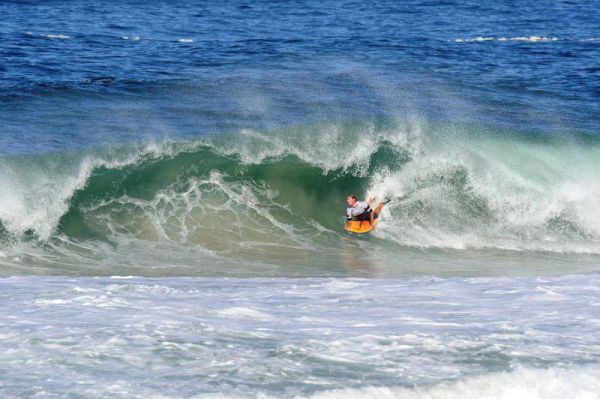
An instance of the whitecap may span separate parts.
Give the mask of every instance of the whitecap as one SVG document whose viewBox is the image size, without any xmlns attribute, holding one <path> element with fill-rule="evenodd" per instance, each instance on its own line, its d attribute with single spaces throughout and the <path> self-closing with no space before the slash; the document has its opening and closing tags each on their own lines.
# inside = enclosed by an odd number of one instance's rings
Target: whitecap
<svg viewBox="0 0 600 399">
<path fill-rule="evenodd" d="M 496 41 L 501 42 L 553 42 L 561 40 L 557 37 L 535 36 L 536 35 L 532 36 L 503 37 L 481 36 L 469 38 L 460 38 L 454 39 L 454 42 L 459 43 L 486 42 Z"/>
<path fill-rule="evenodd" d="M 59 39 L 66 40 L 72 38 L 68 35 L 60 34 L 45 34 L 44 37 L 51 39 Z"/>
<path fill-rule="evenodd" d="M 509 39 L 511 41 L 534 42 L 552 42 L 560 40 L 556 37 L 535 36 L 526 36 L 524 37 L 514 37 Z"/>
<path fill-rule="evenodd" d="M 455 42 L 459 43 L 466 42 L 479 42 L 492 41 L 496 39 L 493 37 L 484 37 L 480 36 L 478 37 L 472 38 L 468 38 L 464 39 L 464 38 L 455 39 Z"/>
</svg>

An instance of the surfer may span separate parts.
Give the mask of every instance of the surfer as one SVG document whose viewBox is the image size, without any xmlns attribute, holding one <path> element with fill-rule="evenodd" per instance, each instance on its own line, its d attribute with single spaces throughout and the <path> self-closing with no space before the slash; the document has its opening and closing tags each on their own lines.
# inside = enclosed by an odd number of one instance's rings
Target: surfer
<svg viewBox="0 0 600 399">
<path fill-rule="evenodd" d="M 369 221 L 372 225 L 374 220 L 378 217 L 383 207 L 388 201 L 383 201 L 379 203 L 377 207 L 373 210 L 371 207 L 374 201 L 374 197 L 369 197 L 368 201 L 358 201 L 357 197 L 353 194 L 349 194 L 347 198 L 348 207 L 346 216 L 347 220 L 358 221 Z"/>
</svg>

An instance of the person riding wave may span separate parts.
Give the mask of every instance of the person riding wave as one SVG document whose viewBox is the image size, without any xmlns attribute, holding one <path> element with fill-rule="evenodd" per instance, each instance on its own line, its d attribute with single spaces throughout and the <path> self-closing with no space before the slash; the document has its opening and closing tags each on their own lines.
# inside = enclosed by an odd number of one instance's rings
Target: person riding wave
<svg viewBox="0 0 600 399">
<path fill-rule="evenodd" d="M 371 207 L 374 202 L 374 197 L 369 197 L 368 201 L 358 201 L 357 196 L 353 194 L 349 194 L 347 198 L 347 202 L 349 206 L 347 209 L 346 218 L 349 221 L 368 221 L 372 224 L 375 219 L 377 219 L 383 207 L 390 200 L 380 202 L 377 207 L 373 210 Z"/>
</svg>

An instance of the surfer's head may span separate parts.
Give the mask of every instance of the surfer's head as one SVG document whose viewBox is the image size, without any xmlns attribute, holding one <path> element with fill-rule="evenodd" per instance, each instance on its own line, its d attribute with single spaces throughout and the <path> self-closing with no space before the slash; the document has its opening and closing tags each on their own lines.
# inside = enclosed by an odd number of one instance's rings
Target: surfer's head
<svg viewBox="0 0 600 399">
<path fill-rule="evenodd" d="M 357 199 L 356 195 L 352 194 L 349 194 L 347 198 L 347 202 L 349 206 L 354 206 L 356 204 L 357 200 Z"/>
</svg>

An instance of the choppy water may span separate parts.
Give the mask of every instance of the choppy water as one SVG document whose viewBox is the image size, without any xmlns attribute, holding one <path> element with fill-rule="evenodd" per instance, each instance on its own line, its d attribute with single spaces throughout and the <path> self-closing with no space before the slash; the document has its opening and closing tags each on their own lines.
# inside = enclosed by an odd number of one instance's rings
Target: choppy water
<svg viewBox="0 0 600 399">
<path fill-rule="evenodd" d="M 594 288 L 600 260 L 600 43 L 598 2 L 313 2 L 197 4 L 190 2 L 3 2 L 0 7 L 0 272 L 2 279 L 0 389 L 3 397 L 129 397 L 136 396 L 311 397 L 598 397 L 598 291 Z M 347 236 L 340 228 L 347 192 L 393 198 L 377 230 L 368 237 Z M 139 276 L 127 281 L 109 276 Z"/>
<path fill-rule="evenodd" d="M 159 394 L 176 397 L 201 397 L 219 394 L 223 397 L 367 397 L 414 398 L 545 397 L 597 397 L 600 381 L 598 329 L 599 279 L 597 275 L 550 278 L 473 278 L 381 280 L 373 279 L 289 279 L 101 278 L 10 278 L 2 281 L 2 300 L 11 300 L 1 311 L 6 322 L 0 331 L 0 369 L 7 382 L 3 388 L 14 394 L 40 397 L 49 392 L 56 396 L 125 397 L 152 397 Z"/>
</svg>

